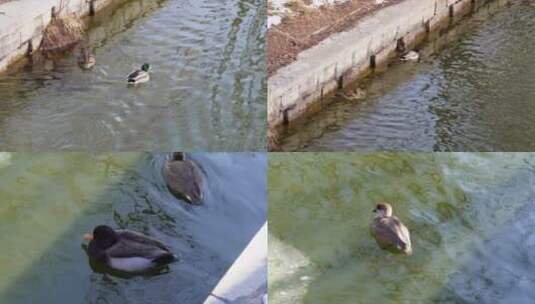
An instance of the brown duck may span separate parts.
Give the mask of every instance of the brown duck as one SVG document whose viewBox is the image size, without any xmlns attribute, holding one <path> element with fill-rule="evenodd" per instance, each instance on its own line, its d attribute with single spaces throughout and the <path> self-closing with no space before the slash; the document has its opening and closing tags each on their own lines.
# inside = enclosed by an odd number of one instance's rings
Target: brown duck
<svg viewBox="0 0 535 304">
<path fill-rule="evenodd" d="M 412 249 L 409 230 L 407 228 L 397 217 L 392 215 L 392 206 L 387 203 L 379 203 L 373 211 L 375 216 L 370 225 L 370 231 L 380 248 L 396 254 L 412 255 Z"/>
<path fill-rule="evenodd" d="M 163 174 L 166 180 L 167 186 L 170 192 L 177 198 L 186 200 L 188 203 L 195 204 L 201 204 L 203 196 L 202 190 L 203 182 L 202 175 L 197 165 L 192 161 L 186 158 L 185 152 L 174 152 L 169 159 L 164 163 Z"/>
<path fill-rule="evenodd" d="M 91 69 L 96 63 L 96 61 L 95 57 L 86 46 L 85 48 L 85 46 L 81 48 L 81 53 L 78 59 L 78 63 L 81 68 L 87 70 Z"/>
</svg>

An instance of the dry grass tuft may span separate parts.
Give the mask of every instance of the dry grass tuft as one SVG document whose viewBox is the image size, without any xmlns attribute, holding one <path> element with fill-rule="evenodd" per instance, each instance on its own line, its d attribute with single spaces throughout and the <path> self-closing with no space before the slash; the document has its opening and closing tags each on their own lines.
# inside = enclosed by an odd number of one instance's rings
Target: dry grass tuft
<svg viewBox="0 0 535 304">
<path fill-rule="evenodd" d="M 69 16 L 58 17 L 52 20 L 44 31 L 41 45 L 41 49 L 45 52 L 57 51 L 66 49 L 79 42 L 82 38 L 84 34 L 83 22 L 77 17 L 73 15 L 67 15 Z"/>
<path fill-rule="evenodd" d="M 308 6 L 310 1 L 302 0 L 290 0 L 289 2 L 284 5 L 287 7 L 293 12 L 296 13 L 303 15 L 308 13 L 309 12 L 313 10 Z"/>
</svg>

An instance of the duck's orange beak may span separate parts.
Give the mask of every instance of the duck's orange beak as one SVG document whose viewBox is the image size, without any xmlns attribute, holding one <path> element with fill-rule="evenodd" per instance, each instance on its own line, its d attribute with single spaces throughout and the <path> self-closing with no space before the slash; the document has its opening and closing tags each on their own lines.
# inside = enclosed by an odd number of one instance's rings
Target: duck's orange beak
<svg viewBox="0 0 535 304">
<path fill-rule="evenodd" d="M 87 234 L 84 234 L 83 238 L 85 238 L 83 239 L 87 241 L 91 241 L 95 238 L 94 237 L 92 234 L 88 233 L 85 233 Z"/>
</svg>

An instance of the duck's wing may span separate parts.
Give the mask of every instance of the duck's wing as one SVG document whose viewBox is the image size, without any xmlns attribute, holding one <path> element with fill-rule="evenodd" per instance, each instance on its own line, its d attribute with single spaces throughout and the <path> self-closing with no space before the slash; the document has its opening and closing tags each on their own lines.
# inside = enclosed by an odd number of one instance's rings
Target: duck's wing
<svg viewBox="0 0 535 304">
<path fill-rule="evenodd" d="M 190 161 L 193 178 L 194 183 L 193 184 L 194 191 L 196 192 L 199 197 L 202 193 L 203 178 L 202 177 L 200 168 L 194 163 Z"/>
<path fill-rule="evenodd" d="M 186 195 L 192 199 L 200 197 L 201 190 L 202 178 L 199 170 L 193 162 L 187 160 L 185 161 L 175 161 L 167 162 L 164 167 L 164 175 L 166 176 L 168 187 L 173 194 Z"/>
<path fill-rule="evenodd" d="M 128 75 L 128 77 L 127 77 L 129 81 L 135 80 L 135 79 L 141 75 L 142 70 L 138 70 L 140 69 L 136 70 Z"/>
<path fill-rule="evenodd" d="M 126 241 L 144 245 L 147 246 L 152 246 L 156 248 L 158 248 L 162 250 L 169 251 L 169 248 L 161 241 L 151 237 L 144 235 L 140 233 L 129 230 L 116 230 L 116 231 L 120 237 L 122 239 Z"/>
<path fill-rule="evenodd" d="M 122 239 L 115 244 L 111 247 L 106 250 L 107 256 L 112 259 L 125 258 L 142 258 L 146 259 L 151 260 L 157 259 L 163 255 L 168 255 L 169 252 L 158 247 L 154 246 Z"/>
<path fill-rule="evenodd" d="M 395 229 L 396 233 L 399 237 L 402 242 L 410 247 L 411 243 L 410 237 L 410 233 L 408 229 L 397 217 L 393 216 L 391 217 L 393 229 Z"/>
<path fill-rule="evenodd" d="M 402 248 L 406 245 L 410 245 L 410 238 L 408 230 L 401 222 L 398 218 L 394 217 L 389 217 L 387 218 L 379 218 L 374 220 L 372 229 L 375 229 L 374 236 L 381 247 L 387 248 L 389 247 Z"/>
</svg>

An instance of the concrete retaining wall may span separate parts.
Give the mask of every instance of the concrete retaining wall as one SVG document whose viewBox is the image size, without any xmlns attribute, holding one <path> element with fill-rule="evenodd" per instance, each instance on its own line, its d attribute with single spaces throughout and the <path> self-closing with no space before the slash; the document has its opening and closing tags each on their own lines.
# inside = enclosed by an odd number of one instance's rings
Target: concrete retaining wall
<svg viewBox="0 0 535 304">
<path fill-rule="evenodd" d="M 236 260 L 208 297 L 203 304 L 249 303 L 267 304 L 267 250 L 268 242 L 267 238 L 268 226 L 266 222 L 256 234 L 252 240 Z"/>
<path fill-rule="evenodd" d="M 297 61 L 277 71 L 268 81 L 268 123 L 271 134 L 277 134 L 276 129 L 310 113 L 318 110 L 328 102 L 336 91 L 366 75 L 379 66 L 384 66 L 395 57 L 397 44 L 401 38 L 407 46 L 411 47 L 420 42 L 430 34 L 448 29 L 451 23 L 491 2 L 509 2 L 505 0 L 407 0 L 400 3 L 383 9 L 362 19 L 353 29 L 333 35 L 315 46 L 299 54 Z"/>
<path fill-rule="evenodd" d="M 5 71 L 9 65 L 15 62 L 23 57 L 27 54 L 29 49 L 37 49 L 42 39 L 42 32 L 51 20 L 52 16 L 52 7 L 59 9 L 61 0 L 24 0 L 22 1 L 13 1 L 0 5 L 0 23 L 0 72 Z M 92 5 L 95 12 L 100 10 L 115 0 L 63 0 L 64 7 L 60 14 L 74 13 L 79 16 L 85 16 L 89 14 Z"/>
</svg>

